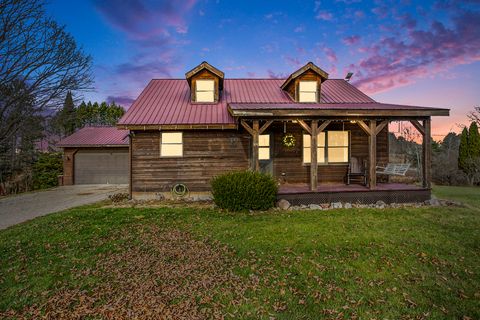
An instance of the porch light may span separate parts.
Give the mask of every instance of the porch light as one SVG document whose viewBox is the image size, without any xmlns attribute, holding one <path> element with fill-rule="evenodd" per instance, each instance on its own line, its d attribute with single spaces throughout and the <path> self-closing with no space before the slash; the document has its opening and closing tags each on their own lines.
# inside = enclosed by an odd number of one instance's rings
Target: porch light
<svg viewBox="0 0 480 320">
<path fill-rule="evenodd" d="M 350 120 L 350 123 L 355 124 L 356 122 L 356 120 Z"/>
</svg>

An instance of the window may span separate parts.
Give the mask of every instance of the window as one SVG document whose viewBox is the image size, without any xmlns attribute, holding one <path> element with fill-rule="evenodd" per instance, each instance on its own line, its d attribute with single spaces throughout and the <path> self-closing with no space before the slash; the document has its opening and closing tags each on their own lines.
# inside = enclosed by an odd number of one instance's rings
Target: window
<svg viewBox="0 0 480 320">
<path fill-rule="evenodd" d="M 196 102 L 214 102 L 214 80 L 196 80 Z"/>
<path fill-rule="evenodd" d="M 328 131 L 328 163 L 343 163 L 348 162 L 348 142 L 349 138 L 348 135 L 348 131 Z"/>
<path fill-rule="evenodd" d="M 299 86 L 299 102 L 316 102 L 318 101 L 317 96 L 317 82 L 315 81 L 300 81 Z"/>
<path fill-rule="evenodd" d="M 320 163 L 325 163 L 325 132 L 322 132 L 318 134 L 317 139 L 317 162 Z M 308 134 L 304 134 L 303 137 L 303 162 L 306 163 L 310 163 L 311 161 L 311 136 Z"/>
<path fill-rule="evenodd" d="M 160 157 L 183 157 L 183 137 L 182 132 L 161 132 L 161 140 Z"/>
<path fill-rule="evenodd" d="M 268 135 L 259 135 L 259 160 L 269 160 L 270 158 L 270 135 L 266 134 Z"/>
<path fill-rule="evenodd" d="M 349 156 L 349 136 L 348 131 L 326 131 L 318 134 L 317 143 L 317 163 L 347 163 Z M 307 134 L 303 134 L 303 163 L 311 163 L 311 136 Z"/>
</svg>

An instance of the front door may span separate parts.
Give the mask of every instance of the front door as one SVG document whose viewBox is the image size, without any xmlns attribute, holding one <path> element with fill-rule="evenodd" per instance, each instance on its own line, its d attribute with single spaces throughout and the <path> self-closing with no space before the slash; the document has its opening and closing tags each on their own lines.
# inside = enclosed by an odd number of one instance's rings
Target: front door
<svg viewBox="0 0 480 320">
<path fill-rule="evenodd" d="M 272 148 L 273 144 L 273 133 L 263 134 L 259 136 L 259 158 L 260 172 L 268 174 L 273 175 L 273 152 Z"/>
</svg>

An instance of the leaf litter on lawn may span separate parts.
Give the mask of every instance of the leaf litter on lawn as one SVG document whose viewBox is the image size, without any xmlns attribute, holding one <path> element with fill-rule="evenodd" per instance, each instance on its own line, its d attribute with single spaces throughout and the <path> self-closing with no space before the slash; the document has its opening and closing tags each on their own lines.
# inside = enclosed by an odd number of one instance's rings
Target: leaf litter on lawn
<svg viewBox="0 0 480 320">
<path fill-rule="evenodd" d="M 58 290 L 50 296 L 45 303 L 29 306 L 20 311 L 11 310 L 0 316 L 24 319 L 78 319 L 93 318 L 116 319 L 220 319 L 225 317 L 225 304 L 237 305 L 246 301 L 244 295 L 249 285 L 233 272 L 236 261 L 233 253 L 225 246 L 216 241 L 205 239 L 196 239 L 187 232 L 177 229 L 163 230 L 154 225 L 126 228 L 121 235 L 124 244 L 122 249 L 112 252 L 99 254 L 95 270 L 88 271 L 101 280 L 88 289 L 66 287 Z M 82 277 L 83 273 L 79 272 L 75 277 Z"/>
</svg>

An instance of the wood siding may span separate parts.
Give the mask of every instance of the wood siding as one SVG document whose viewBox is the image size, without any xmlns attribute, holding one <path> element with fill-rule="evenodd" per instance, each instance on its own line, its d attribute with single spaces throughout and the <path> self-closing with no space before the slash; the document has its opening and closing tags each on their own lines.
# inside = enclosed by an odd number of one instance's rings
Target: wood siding
<svg viewBox="0 0 480 320">
<path fill-rule="evenodd" d="M 64 148 L 63 157 L 63 185 L 73 185 L 74 183 L 74 156 L 78 149 L 79 148 Z"/>
<path fill-rule="evenodd" d="M 183 131 L 183 157 L 160 158 L 160 131 L 135 132 L 131 140 L 132 146 L 131 152 L 132 180 L 132 192 L 169 192 L 175 183 L 183 183 L 192 191 L 209 191 L 211 177 L 229 171 L 249 169 L 250 139 L 248 133 L 239 133 L 238 131 L 204 130 L 200 131 Z"/>
</svg>

